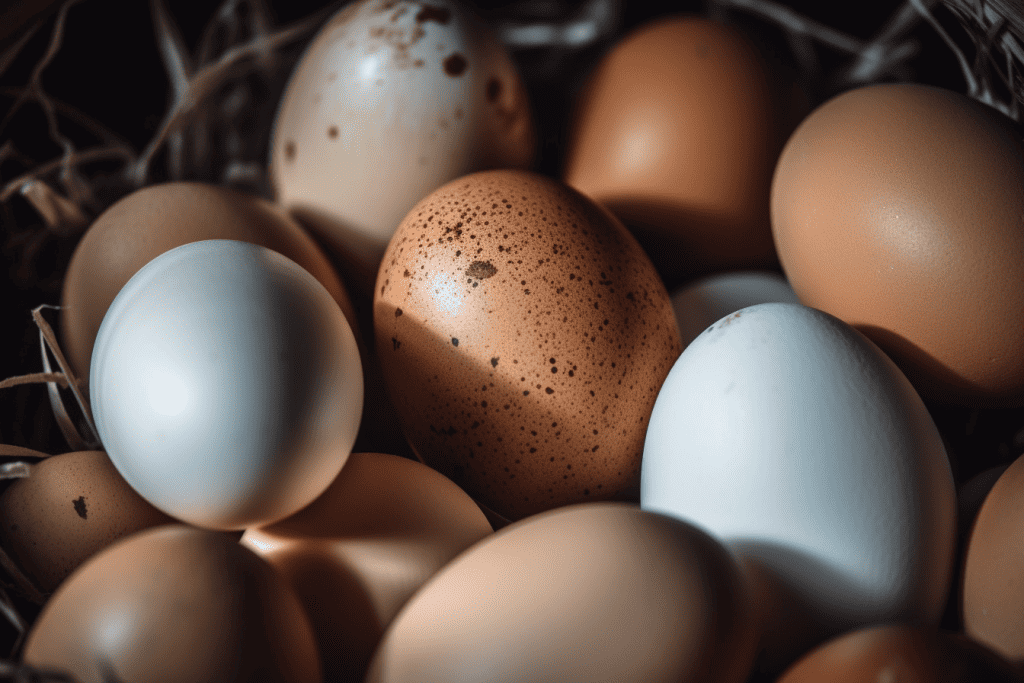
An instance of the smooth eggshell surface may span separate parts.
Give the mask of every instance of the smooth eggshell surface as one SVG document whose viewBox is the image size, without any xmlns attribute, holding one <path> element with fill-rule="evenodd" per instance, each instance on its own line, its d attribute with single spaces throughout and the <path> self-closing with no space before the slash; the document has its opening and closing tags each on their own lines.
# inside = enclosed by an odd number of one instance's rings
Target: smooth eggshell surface
<svg viewBox="0 0 1024 683">
<path fill-rule="evenodd" d="M 608 498 L 638 481 L 644 433 L 657 391 L 680 349 L 671 303 L 660 278 L 636 241 L 611 214 L 559 181 L 523 171 L 501 170 L 471 174 L 438 189 L 411 210 L 392 239 L 378 276 L 373 309 L 377 348 L 386 381 L 406 434 L 421 459 L 453 480 L 477 500 L 510 520 L 573 502 Z"/>
<path fill-rule="evenodd" d="M 500 530 L 456 558 L 425 584 L 396 617 L 374 656 L 365 683 L 448 683 L 452 681 L 542 683 L 660 683 L 741 683 L 749 673 L 757 637 L 747 584 L 735 559 L 717 541 L 693 526 L 619 502 L 579 504 L 536 515 Z"/>
<path fill-rule="evenodd" d="M 453 0 L 432 0 L 429 4 L 407 0 L 360 0 L 341 9 L 323 28 L 302 57 L 285 90 L 272 135 L 270 171 L 278 202 L 311 226 L 366 279 L 369 288 L 388 240 L 411 207 L 435 188 L 468 172 L 495 167 L 530 167 L 534 156 L 535 139 L 532 118 L 524 87 L 502 43 L 462 4 Z"/>
<path fill-rule="evenodd" d="M 886 624 L 858 630 L 836 638 L 806 655 L 779 679 L 778 683 L 976 683 L 982 681 L 993 683 L 1013 683 L 1021 679 L 1012 666 L 994 653 L 959 634 L 906 625 Z"/>
<path fill-rule="evenodd" d="M 338 683 L 362 681 L 368 661 L 383 632 L 403 604 L 428 579 L 456 555 L 493 532 L 486 518 L 469 496 L 449 480 L 424 464 L 393 455 L 374 453 L 352 453 L 332 485 L 312 503 L 290 517 L 268 527 L 247 530 L 241 542 L 264 556 L 292 585 L 309 612 L 323 658 L 325 679 Z"/>
<path fill-rule="evenodd" d="M 723 539 L 754 565 L 766 607 L 765 657 L 779 662 L 844 629 L 888 619 L 935 625 L 943 612 L 951 577 L 955 536 L 955 492 L 949 462 L 937 428 L 917 393 L 891 360 L 860 333 L 831 315 L 797 304 L 773 303 L 750 306 L 722 319 L 695 339 L 672 367 L 653 409 L 644 450 L 641 483 L 641 507 L 694 523 Z"/>
<path fill-rule="evenodd" d="M 1024 456 L 1020 456 L 1007 468 L 992 487 L 978 513 L 967 544 L 962 593 L 962 612 L 965 632 L 971 637 L 987 645 L 1018 664 L 1024 664 L 1024 589 L 1019 578 L 1024 570 L 1024 467 Z"/>
<path fill-rule="evenodd" d="M 976 406 L 1024 405 L 1024 207 L 1024 142 L 1010 118 L 959 93 L 917 84 L 883 84 L 864 87 L 840 94 L 811 113 L 792 135 L 779 160 L 772 189 L 772 223 L 779 256 L 790 282 L 803 304 L 829 312 L 857 328 L 891 356 L 926 399 Z"/>
<path fill-rule="evenodd" d="M 117 295 L 101 325 L 92 358 L 91 399 L 96 426 L 109 457 L 126 481 L 154 506 L 183 521 L 207 528 L 227 530 L 274 522 L 292 514 L 322 493 L 336 476 L 352 448 L 361 417 L 363 387 L 360 357 L 351 329 L 329 292 L 300 265 L 264 247 L 233 240 L 209 240 L 184 245 L 162 254 L 142 268 Z"/>
<path fill-rule="evenodd" d="M 233 239 L 260 245 L 278 252 L 305 268 L 324 286 L 340 307 L 350 325 L 356 330 L 355 313 L 347 293 L 321 249 L 297 223 L 272 204 L 256 197 L 226 188 L 196 182 L 174 182 L 149 186 L 131 193 L 112 205 L 95 220 L 76 247 L 63 282 L 61 320 L 63 348 L 73 369 L 84 380 L 88 375 L 94 341 L 104 316 L 117 294 L 135 273 L 155 257 L 183 244 L 210 239 Z"/>
<path fill-rule="evenodd" d="M 670 16 L 645 24 L 627 35 L 602 58 L 582 92 L 572 120 L 563 178 L 569 184 L 606 206 L 647 244 L 657 244 L 650 252 L 659 270 L 668 277 L 732 268 L 763 267 L 775 260 L 769 217 L 769 189 L 776 158 L 797 119 L 791 95 L 773 81 L 772 72 L 753 46 L 737 28 L 697 16 Z"/>
<path fill-rule="evenodd" d="M 177 522 L 148 503 L 131 488 L 102 451 L 84 451 L 51 456 L 33 465 L 28 477 L 14 481 L 0 496 L 0 544 L 42 592 L 51 592 L 76 568 L 91 556 L 124 536 L 154 526 Z"/>
<path fill-rule="evenodd" d="M 309 621 L 292 589 L 263 558 L 221 533 L 176 525 L 166 526 L 132 535 L 93 557 L 68 578 L 46 604 L 28 635 L 23 656 L 26 665 L 66 670 L 82 683 L 107 683 L 120 680 L 141 683 L 211 682 L 318 683 L 322 680 L 319 658 Z"/>
<path fill-rule="evenodd" d="M 799 303 L 798 298 L 784 277 L 772 271 L 739 271 L 706 276 L 675 291 L 671 296 L 683 348 L 687 346 L 708 327 L 722 318 L 743 308 L 762 303 Z"/>
</svg>

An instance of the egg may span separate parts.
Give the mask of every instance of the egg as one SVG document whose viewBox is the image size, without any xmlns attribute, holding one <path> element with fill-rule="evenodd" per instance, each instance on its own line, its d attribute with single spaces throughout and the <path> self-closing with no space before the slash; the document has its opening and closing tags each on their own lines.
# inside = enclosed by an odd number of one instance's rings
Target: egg
<svg viewBox="0 0 1024 683">
<path fill-rule="evenodd" d="M 332 485 L 312 503 L 295 514 L 270 526 L 246 530 L 241 542 L 266 558 L 291 584 L 308 610 L 323 659 L 325 679 L 336 683 L 362 681 L 371 656 L 383 632 L 405 602 L 427 580 L 456 555 L 493 532 L 486 518 L 469 496 L 444 476 L 421 463 L 389 454 L 353 452 Z"/>
<path fill-rule="evenodd" d="M 641 239 L 663 276 L 675 287 L 687 276 L 729 269 L 765 267 L 776 261 L 769 219 L 769 192 L 773 168 L 784 142 L 808 105 L 782 79 L 738 28 L 703 17 L 676 15 L 659 18 L 633 29 L 604 56 L 590 76 L 573 112 L 563 174 L 567 183 L 608 207 Z"/>
<path fill-rule="evenodd" d="M 50 593 L 75 569 L 91 556 L 124 536 L 158 525 L 178 522 L 145 501 L 128 485 L 103 451 L 83 451 L 51 456 L 31 466 L 29 476 L 12 482 L 0 495 L 0 545 L 43 593 Z"/>
<path fill-rule="evenodd" d="M 1024 594 L 1018 578 L 1024 567 L 1021 557 L 1021 536 L 1024 530 L 1024 457 L 1020 456 L 1006 469 L 991 488 L 977 515 L 967 543 L 963 570 L 962 609 L 964 628 L 967 635 L 993 649 L 1019 665 L 1024 663 Z"/>
<path fill-rule="evenodd" d="M 322 680 L 319 658 L 309 621 L 293 591 L 268 563 L 224 534 L 173 524 L 134 534 L 102 551 L 76 570 L 47 602 L 28 634 L 23 654 L 25 664 L 68 672 L 80 683 L 202 681 L 317 683 Z"/>
<path fill-rule="evenodd" d="M 281 101 L 271 138 L 270 173 L 278 202 L 316 231 L 370 289 L 387 242 L 412 205 L 441 185 L 468 172 L 495 167 L 529 168 L 534 157 L 535 135 L 527 94 L 503 44 L 465 5 L 454 0 L 358 0 L 335 13 L 309 46 L 291 77 Z"/>
<path fill-rule="evenodd" d="M 673 292 L 671 296 L 673 308 L 680 331 L 681 343 L 684 348 L 711 325 L 730 314 L 749 306 L 764 303 L 799 303 L 798 298 L 784 277 L 772 271 L 736 271 L 702 277 Z"/>
<path fill-rule="evenodd" d="M 794 131 L 779 160 L 772 187 L 772 225 L 779 255 L 789 281 L 802 302 L 835 315 L 860 330 L 892 357 L 924 396 L 935 402 L 979 406 L 1024 406 L 1024 198 L 1024 142 L 1010 118 L 959 93 L 919 84 L 878 84 L 847 91 L 820 106 Z"/>
<path fill-rule="evenodd" d="M 749 673 L 757 638 L 748 586 L 736 559 L 712 537 L 690 525 L 622 503 L 604 502 L 573 505 L 539 514 L 497 531 L 453 560 L 419 590 L 391 624 L 373 658 L 365 683 L 424 683 L 457 681 L 538 683 L 687 682 L 741 683 Z"/>
<path fill-rule="evenodd" d="M 880 624 L 848 633 L 834 639 L 806 655 L 780 678 L 778 683 L 972 683 L 980 681 L 995 683 L 1011 683 L 1021 679 L 1010 664 L 985 648 L 959 634 L 932 629 L 899 624 Z"/>
<path fill-rule="evenodd" d="M 795 303 L 769 303 L 747 307 L 713 324 L 688 346 L 671 370 L 656 400 L 645 439 L 641 476 L 641 507 L 699 525 L 729 544 L 750 564 L 765 622 L 763 643 L 765 668 L 783 664 L 823 639 L 848 629 L 890 619 L 935 626 L 947 601 L 953 563 L 956 503 L 951 469 L 939 432 L 918 394 L 890 359 L 866 337 L 833 316 Z"/>
<path fill-rule="evenodd" d="M 310 272 L 327 290 L 340 307 L 350 325 L 356 330 L 355 313 L 347 293 L 333 268 L 320 248 L 298 224 L 269 202 L 231 189 L 198 182 L 173 182 L 147 186 L 122 198 L 97 217 L 76 246 L 62 284 L 60 328 L 64 351 L 74 371 L 83 379 L 87 378 L 95 339 L 104 315 L 117 294 L 135 273 L 154 258 L 171 249 L 192 242 L 209 239 L 234 239 L 258 244 L 283 254 Z"/>
<path fill-rule="evenodd" d="M 300 265 L 264 247 L 234 240 L 206 240 L 177 247 L 148 262 L 125 286 L 108 309 L 96 339 L 90 374 L 92 409 L 99 435 L 112 462 L 131 487 L 160 510 L 196 526 L 226 530 L 274 522 L 296 512 L 324 491 L 342 468 L 354 442 L 360 419 L 363 391 L 360 357 L 351 329 L 329 292 Z"/>
<path fill-rule="evenodd" d="M 637 481 L 646 423 L 659 387 L 681 348 L 669 297 L 658 275 L 637 242 L 609 212 L 557 180 L 524 171 L 496 170 L 467 175 L 436 190 L 413 208 L 392 237 L 378 276 L 373 311 L 378 355 L 403 428 L 418 457 L 447 476 L 485 506 L 510 520 L 570 503 L 609 498 Z"/>
</svg>

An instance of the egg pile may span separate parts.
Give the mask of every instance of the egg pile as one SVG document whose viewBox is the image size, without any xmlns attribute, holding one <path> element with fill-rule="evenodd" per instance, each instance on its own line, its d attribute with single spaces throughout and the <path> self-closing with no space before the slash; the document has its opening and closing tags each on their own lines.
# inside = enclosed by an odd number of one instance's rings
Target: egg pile
<svg viewBox="0 0 1024 683">
<path fill-rule="evenodd" d="M 604 55 L 579 92 L 559 178 L 534 171 L 537 141 L 531 106 L 514 63 L 494 33 L 456 0 L 358 0 L 341 9 L 309 44 L 284 93 L 269 149 L 274 201 L 196 181 L 146 186 L 106 208 L 80 239 L 63 282 L 60 333 L 70 366 L 88 388 L 89 416 L 103 449 L 52 456 L 0 492 L 0 547 L 47 598 L 21 649 L 25 665 L 68 672 L 80 681 L 537 682 L 1020 680 L 1024 672 L 1023 570 L 1024 460 L 1009 461 L 964 484 L 960 460 L 937 417 L 943 410 L 1024 408 L 1024 143 L 1012 120 L 958 93 L 912 83 L 867 85 L 816 106 L 735 27 L 696 16 L 672 16 L 638 27 Z M 409 453 L 384 453 L 365 433 L 402 432 Z M 384 410 L 365 399 L 375 391 L 388 398 Z"/>
</svg>

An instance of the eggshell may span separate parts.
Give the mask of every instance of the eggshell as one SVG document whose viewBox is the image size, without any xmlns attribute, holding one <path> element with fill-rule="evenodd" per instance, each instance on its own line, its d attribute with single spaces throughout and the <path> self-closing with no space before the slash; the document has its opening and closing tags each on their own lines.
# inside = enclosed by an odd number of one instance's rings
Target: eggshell
<svg viewBox="0 0 1024 683">
<path fill-rule="evenodd" d="M 1022 551 L 1024 532 L 1024 456 L 1017 458 L 996 481 L 978 513 L 967 545 L 962 592 L 962 612 L 965 632 L 974 639 L 992 648 L 1018 665 L 1024 664 L 1024 590 L 1018 578 L 1024 570 Z"/>
<path fill-rule="evenodd" d="M 842 630 L 886 620 L 937 625 L 946 601 L 953 563 L 956 501 L 950 466 L 938 430 L 917 393 L 891 360 L 863 335 L 831 315 L 796 304 L 770 303 L 745 308 L 715 323 L 690 344 L 673 367 L 658 396 L 646 435 L 641 480 L 642 509 L 672 515 L 705 528 L 737 549 L 751 565 L 766 613 L 765 660 L 779 664 Z"/>
<path fill-rule="evenodd" d="M 403 604 L 428 579 L 457 554 L 493 532 L 490 524 L 470 497 L 449 480 L 423 464 L 393 455 L 374 453 L 353 453 L 331 486 L 312 503 L 290 517 L 267 527 L 247 530 L 241 542 L 265 557 L 291 584 L 308 610 L 323 658 L 325 679 L 336 682 L 362 680 L 371 656 L 383 632 Z"/>
<path fill-rule="evenodd" d="M 363 277 L 369 291 L 385 247 L 403 217 L 420 199 L 444 183 L 472 171 L 496 167 L 530 167 L 534 156 L 535 136 L 525 89 L 502 43 L 464 4 L 450 0 L 431 0 L 430 4 L 405 0 L 362 0 L 349 4 L 332 17 L 309 46 L 290 79 L 280 105 L 271 140 L 270 171 L 278 202 L 310 226 Z"/>
<path fill-rule="evenodd" d="M 669 297 L 649 260 L 634 239 L 611 214 L 561 182 L 524 171 L 495 170 L 465 176 L 428 195 L 407 216 L 392 239 L 378 275 L 374 311 L 377 348 L 386 381 L 404 429 L 417 455 L 495 512 L 511 520 L 573 502 L 607 498 L 637 482 L 646 423 L 657 391 L 681 348 Z"/>
<path fill-rule="evenodd" d="M 159 256 L 142 268 L 117 295 L 102 323 L 93 353 L 91 398 L 96 427 L 109 457 L 126 481 L 154 506 L 183 521 L 208 528 L 227 530 L 278 521 L 308 504 L 329 486 L 350 453 L 360 421 L 363 391 L 360 357 L 352 332 L 330 293 L 298 264 L 264 247 L 233 240 L 210 240 L 185 244 Z"/>
<path fill-rule="evenodd" d="M 775 261 L 769 218 L 769 188 L 776 159 L 802 108 L 789 89 L 778 83 L 759 52 L 735 27 L 697 16 L 667 16 L 637 27 L 607 53 L 589 78 L 573 115 L 563 177 L 567 183 L 605 205 L 640 237 L 665 278 L 732 268 L 763 267 Z"/>
<path fill-rule="evenodd" d="M 62 348 L 75 372 L 83 379 L 88 377 L 93 345 L 104 315 L 117 294 L 135 273 L 155 257 L 183 244 L 210 239 L 231 239 L 249 242 L 277 251 L 305 268 L 324 286 L 340 307 L 353 330 L 357 330 L 355 313 L 347 293 L 321 249 L 298 224 L 269 202 L 231 189 L 195 182 L 174 182 L 147 186 L 128 195 L 112 205 L 93 222 L 76 247 L 63 282 L 61 320 Z"/>
<path fill-rule="evenodd" d="M 271 566 L 252 552 L 220 533 L 173 524 L 129 536 L 90 559 L 68 578 L 48 601 L 28 635 L 23 655 L 26 665 L 66 670 L 82 683 L 108 683 L 113 680 L 140 683 L 204 682 L 208 681 L 316 683 L 323 679 L 311 626 L 296 595 Z"/>
<path fill-rule="evenodd" d="M 992 652 L 960 635 L 934 629 L 892 624 L 885 624 L 858 630 L 836 638 L 805 656 L 779 679 L 779 683 L 927 683 L 973 683 L 984 681 L 995 683 L 1008 683 L 1021 680 L 1010 664 Z"/>
<path fill-rule="evenodd" d="M 749 306 L 764 303 L 799 303 L 798 298 L 784 277 L 772 271 L 740 271 L 712 275 L 701 278 L 675 291 L 671 297 L 683 349 L 708 327 L 728 315 Z"/>
<path fill-rule="evenodd" d="M 622 503 L 604 502 L 575 505 L 539 514 L 500 530 L 456 558 L 424 585 L 399 613 L 374 656 L 365 683 L 425 683 L 449 681 L 544 683 L 555 681 L 567 683 L 741 682 L 748 676 L 756 639 L 747 584 L 734 558 L 713 538 L 690 525 Z"/>
<path fill-rule="evenodd" d="M 923 396 L 941 402 L 978 406 L 1024 406 L 1024 190 L 1024 142 L 1009 118 L 961 94 L 919 84 L 879 84 L 843 93 L 817 108 L 793 134 L 780 157 L 772 189 L 772 224 L 781 262 L 801 302 L 837 316 L 866 334 L 897 362 Z"/>
<path fill-rule="evenodd" d="M 178 522 L 145 501 L 128 485 L 103 451 L 83 451 L 52 456 L 33 465 L 28 477 L 16 480 L 0 494 L 0 544 L 41 591 L 49 593 L 75 569 L 91 556 L 124 536 L 158 525 Z"/>
</svg>

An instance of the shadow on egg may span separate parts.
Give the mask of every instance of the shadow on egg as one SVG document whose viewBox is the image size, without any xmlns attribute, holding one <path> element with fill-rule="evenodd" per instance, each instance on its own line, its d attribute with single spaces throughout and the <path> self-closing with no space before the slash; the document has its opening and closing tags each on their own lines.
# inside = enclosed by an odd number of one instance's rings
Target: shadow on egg
<svg viewBox="0 0 1024 683">
<path fill-rule="evenodd" d="M 376 300 L 375 307 L 377 350 L 390 394 L 402 418 L 402 426 L 417 457 L 456 483 L 487 512 L 494 529 L 538 512 L 574 503 L 613 499 L 634 500 L 644 436 L 631 440 L 626 430 L 592 435 L 585 427 L 579 392 L 562 393 L 532 376 L 536 368 L 513 358 L 492 357 L 475 360 L 465 349 L 481 342 L 462 332 L 460 337 L 443 335 L 392 304 Z M 388 325 L 396 334 L 383 334 L 381 322 L 401 319 L 401 327 Z M 501 336 L 515 336 L 516 329 L 498 330 Z M 494 330 L 480 331 L 480 337 L 494 337 Z M 588 461 L 599 465 L 588 469 Z"/>
<path fill-rule="evenodd" d="M 746 236 L 755 231 L 727 217 L 676 202 L 652 198 L 631 197 L 627 198 L 601 198 L 601 203 L 626 225 L 641 244 L 670 291 L 699 276 L 732 269 L 781 269 L 775 250 L 770 228 L 766 220 L 757 233 L 761 239 L 744 241 L 736 236 Z M 767 201 L 763 213 L 767 217 Z"/>
<path fill-rule="evenodd" d="M 372 295 L 374 284 L 379 266 L 387 245 L 387 240 L 376 240 L 369 238 L 362 232 L 345 224 L 337 217 L 312 207 L 304 206 L 291 206 L 288 214 L 316 237 L 317 241 L 341 267 L 339 271 L 343 272 L 345 281 L 353 290 L 354 295 Z"/>
<path fill-rule="evenodd" d="M 350 569 L 334 554 L 325 548 L 322 553 L 311 552 L 307 546 L 294 552 L 284 549 L 273 553 L 273 562 L 276 568 L 288 577 L 309 617 L 322 659 L 324 680 L 340 683 L 357 683 L 362 681 L 371 656 L 383 633 L 382 619 L 358 574 Z"/>
<path fill-rule="evenodd" d="M 967 405 L 978 408 L 1016 407 L 1024 405 L 1024 396 L 998 395 L 975 382 L 966 379 L 936 359 L 911 341 L 892 331 L 875 325 L 853 324 L 854 328 L 861 332 L 884 351 L 907 377 L 923 399 L 945 405 Z"/>
</svg>

